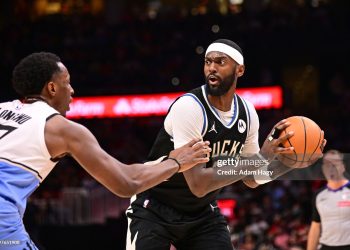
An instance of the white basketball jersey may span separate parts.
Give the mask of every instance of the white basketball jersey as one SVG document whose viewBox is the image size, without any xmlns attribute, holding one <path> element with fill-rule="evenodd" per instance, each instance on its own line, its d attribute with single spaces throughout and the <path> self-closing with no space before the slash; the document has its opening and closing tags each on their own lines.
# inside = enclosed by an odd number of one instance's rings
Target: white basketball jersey
<svg viewBox="0 0 350 250">
<path fill-rule="evenodd" d="M 51 157 L 45 144 L 44 131 L 47 119 L 59 113 L 46 103 L 42 101 L 38 101 L 30 104 L 24 104 L 18 100 L 10 102 L 0 103 L 0 203 L 5 200 L 14 204 L 18 209 L 21 215 L 23 215 L 28 197 L 45 178 L 54 167 L 56 163 L 50 160 Z M 0 212 L 4 209 L 0 208 Z"/>
</svg>

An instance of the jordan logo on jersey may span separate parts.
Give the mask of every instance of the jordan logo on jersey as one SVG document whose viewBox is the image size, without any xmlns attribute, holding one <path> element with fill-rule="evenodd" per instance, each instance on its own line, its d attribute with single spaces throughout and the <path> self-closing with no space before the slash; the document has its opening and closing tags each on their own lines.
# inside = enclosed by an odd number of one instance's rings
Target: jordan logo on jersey
<svg viewBox="0 0 350 250">
<path fill-rule="evenodd" d="M 215 121 L 212 126 L 208 132 L 208 133 L 214 131 L 216 133 L 218 133 L 215 128 Z"/>
</svg>

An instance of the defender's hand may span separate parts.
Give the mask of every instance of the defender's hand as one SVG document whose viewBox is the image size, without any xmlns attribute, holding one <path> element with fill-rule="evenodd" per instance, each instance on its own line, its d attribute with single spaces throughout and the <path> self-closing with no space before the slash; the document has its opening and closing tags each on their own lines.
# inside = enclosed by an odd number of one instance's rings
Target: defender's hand
<svg viewBox="0 0 350 250">
<path fill-rule="evenodd" d="M 203 163 L 205 163 L 209 161 L 209 153 L 211 152 L 211 148 L 209 146 L 209 141 L 207 141 L 203 142 L 198 139 L 197 140 L 193 140 L 190 142 L 181 147 L 170 152 L 169 157 L 170 158 L 174 158 L 179 162 L 180 166 L 179 172 L 182 172 L 187 170 L 193 167 L 198 164 Z"/>
</svg>

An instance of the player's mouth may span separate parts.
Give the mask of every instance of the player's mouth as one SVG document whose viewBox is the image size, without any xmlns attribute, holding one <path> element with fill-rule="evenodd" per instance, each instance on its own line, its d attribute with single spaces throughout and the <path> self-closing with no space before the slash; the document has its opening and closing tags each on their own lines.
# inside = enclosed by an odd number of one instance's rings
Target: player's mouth
<svg viewBox="0 0 350 250">
<path fill-rule="evenodd" d="M 218 86 L 220 83 L 220 78 L 212 74 L 208 76 L 207 79 L 208 83 L 213 86 Z"/>
</svg>

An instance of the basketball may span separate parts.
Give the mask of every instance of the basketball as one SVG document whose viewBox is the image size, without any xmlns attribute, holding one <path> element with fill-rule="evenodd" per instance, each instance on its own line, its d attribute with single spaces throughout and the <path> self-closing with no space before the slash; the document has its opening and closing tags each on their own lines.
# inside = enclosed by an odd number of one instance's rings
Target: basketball
<svg viewBox="0 0 350 250">
<path fill-rule="evenodd" d="M 292 124 L 281 132 L 280 136 L 283 136 L 290 131 L 294 131 L 294 135 L 285 142 L 282 146 L 285 147 L 294 147 L 294 152 L 288 153 L 283 153 L 278 155 L 278 160 L 284 164 L 290 167 L 297 168 L 301 168 L 306 167 L 311 164 L 309 162 L 314 160 L 318 158 L 322 153 L 321 146 L 324 138 L 320 128 L 314 121 L 306 117 L 300 116 L 293 116 L 286 119 Z"/>
</svg>

